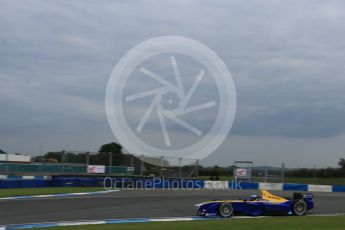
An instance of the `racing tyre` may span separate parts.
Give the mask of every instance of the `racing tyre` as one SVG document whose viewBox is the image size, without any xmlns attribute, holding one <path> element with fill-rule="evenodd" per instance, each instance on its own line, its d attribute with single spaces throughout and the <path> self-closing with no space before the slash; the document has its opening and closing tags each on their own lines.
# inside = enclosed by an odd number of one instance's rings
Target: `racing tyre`
<svg viewBox="0 0 345 230">
<path fill-rule="evenodd" d="M 227 218 L 233 215 L 233 208 L 231 204 L 232 203 L 223 203 L 219 206 L 218 211 L 220 216 L 224 218 Z"/>
<path fill-rule="evenodd" d="M 293 214 L 297 216 L 301 216 L 306 215 L 307 211 L 307 205 L 305 201 L 303 200 L 297 200 L 293 202 L 292 209 Z"/>
</svg>

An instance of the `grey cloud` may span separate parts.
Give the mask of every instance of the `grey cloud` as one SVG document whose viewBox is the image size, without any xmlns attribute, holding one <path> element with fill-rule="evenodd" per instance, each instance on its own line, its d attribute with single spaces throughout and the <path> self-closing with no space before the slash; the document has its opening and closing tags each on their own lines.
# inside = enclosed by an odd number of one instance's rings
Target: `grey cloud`
<svg viewBox="0 0 345 230">
<path fill-rule="evenodd" d="M 10 136 L 14 139 L 23 140 L 25 135 L 30 133 L 32 142 L 39 141 L 42 136 L 55 132 L 71 137 L 61 139 L 61 145 L 73 146 L 73 139 L 78 132 L 89 133 L 90 140 L 96 132 L 105 139 L 113 139 L 107 124 L 104 109 L 104 95 L 108 78 L 114 65 L 126 51 L 145 39 L 165 35 L 177 35 L 186 36 L 197 40 L 212 48 L 226 62 L 234 77 L 238 93 L 238 110 L 232 134 L 245 137 L 278 136 L 288 141 L 292 138 L 311 138 L 323 137 L 332 138 L 345 133 L 343 121 L 345 98 L 343 91 L 345 84 L 344 72 L 345 50 L 345 28 L 342 24 L 345 20 L 345 5 L 343 1 L 250 1 L 245 3 L 241 1 L 100 1 L 28 1 L 22 2 L 2 0 L 0 11 L 0 105 L 1 109 L 0 134 L 4 140 Z M 1 141 L 2 145 L 9 145 L 10 149 L 23 149 L 31 143 L 25 140 L 23 146 L 17 147 L 9 142 Z M 103 144 L 102 139 L 94 138 L 93 145 Z"/>
</svg>

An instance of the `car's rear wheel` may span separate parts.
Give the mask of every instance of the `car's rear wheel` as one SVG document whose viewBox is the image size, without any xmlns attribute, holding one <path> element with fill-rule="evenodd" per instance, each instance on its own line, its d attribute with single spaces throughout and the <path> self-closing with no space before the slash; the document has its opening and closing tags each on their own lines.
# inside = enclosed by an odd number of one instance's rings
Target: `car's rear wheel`
<svg viewBox="0 0 345 230">
<path fill-rule="evenodd" d="M 301 216 L 306 215 L 307 211 L 307 205 L 305 201 L 303 200 L 298 200 L 293 202 L 292 210 L 293 214 L 297 216 Z"/>
<path fill-rule="evenodd" d="M 224 203 L 220 204 L 220 205 L 218 209 L 219 215 L 224 218 L 227 218 L 233 215 L 233 211 L 234 211 L 232 206 L 231 203 Z"/>
</svg>

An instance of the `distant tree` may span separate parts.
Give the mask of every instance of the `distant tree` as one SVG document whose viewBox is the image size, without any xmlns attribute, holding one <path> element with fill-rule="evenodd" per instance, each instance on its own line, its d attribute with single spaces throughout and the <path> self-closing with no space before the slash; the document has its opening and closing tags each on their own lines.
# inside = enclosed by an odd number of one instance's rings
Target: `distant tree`
<svg viewBox="0 0 345 230">
<path fill-rule="evenodd" d="M 123 154 L 122 151 L 122 146 L 116 143 L 112 142 L 112 143 L 105 144 L 100 147 L 98 154 L 90 154 L 90 159 L 89 164 L 109 165 L 109 154 L 113 155 L 112 156 L 112 166 L 127 166 L 129 161 L 129 155 Z M 49 152 L 42 156 L 34 158 L 34 162 L 41 162 L 60 163 L 64 162 L 65 163 L 72 163 L 85 164 L 87 159 L 87 154 L 89 153 L 83 152 L 78 153 L 72 152 L 61 151 L 59 152 Z"/>
<path fill-rule="evenodd" d="M 49 159 L 52 160 L 54 159 L 56 162 L 62 162 L 62 157 L 63 153 L 62 151 L 60 152 L 49 152 L 47 153 L 43 156 L 46 161 Z"/>
<path fill-rule="evenodd" d="M 338 161 L 338 165 L 344 169 L 345 169 L 345 159 L 343 158 L 342 158 Z"/>
<path fill-rule="evenodd" d="M 32 158 L 32 162 L 45 162 L 45 158 L 42 156 L 37 156 Z"/>
<path fill-rule="evenodd" d="M 109 158 L 109 154 L 112 154 L 112 164 L 113 166 L 118 165 L 122 165 L 125 161 L 126 156 L 124 155 L 122 151 L 123 147 L 121 145 L 114 142 L 106 144 L 105 144 L 100 147 L 98 156 L 98 160 L 101 161 L 102 161 L 107 164 Z"/>
<path fill-rule="evenodd" d="M 105 144 L 100 147 L 99 152 L 102 153 L 121 153 L 122 155 L 122 151 L 123 147 L 121 145 L 114 142 L 106 144 Z"/>
</svg>

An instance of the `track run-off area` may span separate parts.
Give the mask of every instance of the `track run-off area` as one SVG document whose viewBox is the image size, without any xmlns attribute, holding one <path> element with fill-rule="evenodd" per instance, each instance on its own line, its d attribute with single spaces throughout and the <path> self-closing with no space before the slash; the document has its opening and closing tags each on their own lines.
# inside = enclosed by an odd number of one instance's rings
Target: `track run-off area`
<svg viewBox="0 0 345 230">
<path fill-rule="evenodd" d="M 214 199 L 236 199 L 249 197 L 252 194 L 260 193 L 256 190 L 178 190 L 156 189 L 154 190 L 122 190 L 118 192 L 80 196 L 62 197 L 47 197 L 12 200 L 0 200 L 0 225 L 5 225 L 48 222 L 70 221 L 93 220 L 111 219 L 142 218 L 179 217 L 188 217 L 195 216 L 196 209 L 195 204 Z M 341 214 L 345 212 L 345 193 L 313 192 L 315 204 L 315 208 L 307 214 L 316 215 Z M 285 197 L 292 196 L 293 192 L 279 191 L 272 191 L 274 194 Z"/>
</svg>

